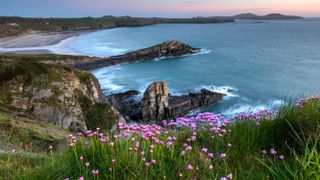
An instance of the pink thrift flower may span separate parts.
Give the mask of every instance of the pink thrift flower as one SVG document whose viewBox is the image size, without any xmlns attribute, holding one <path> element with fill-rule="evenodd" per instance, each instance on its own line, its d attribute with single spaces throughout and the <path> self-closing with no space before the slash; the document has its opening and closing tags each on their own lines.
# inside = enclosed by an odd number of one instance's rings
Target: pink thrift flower
<svg viewBox="0 0 320 180">
<path fill-rule="evenodd" d="M 209 158 L 213 158 L 214 154 L 213 156 L 213 153 L 209 153 L 208 156 Z"/>
<path fill-rule="evenodd" d="M 284 155 L 280 155 L 279 158 L 280 160 L 284 160 Z"/>
<path fill-rule="evenodd" d="M 221 177 L 221 179 L 219 180 L 227 180 L 227 178 L 225 177 Z"/>
<path fill-rule="evenodd" d="M 232 144 L 230 143 L 227 144 L 228 147 L 232 147 Z"/>
<path fill-rule="evenodd" d="M 193 147 L 190 146 L 186 147 L 187 152 L 188 151 L 191 151 L 193 149 L 191 148 Z"/>
<path fill-rule="evenodd" d="M 84 180 L 84 177 L 82 176 L 78 178 L 80 179 L 78 180 Z"/>
<path fill-rule="evenodd" d="M 227 155 L 224 153 L 223 152 L 220 156 L 221 159 L 225 158 Z"/>
<path fill-rule="evenodd" d="M 190 164 L 188 164 L 187 168 L 189 169 L 187 170 L 191 170 L 189 171 L 193 170 L 193 166 Z"/>
<path fill-rule="evenodd" d="M 156 164 L 156 160 L 152 159 L 154 160 L 151 160 L 151 164 Z"/>
<path fill-rule="evenodd" d="M 113 147 L 114 146 L 114 142 L 109 142 L 109 146 Z"/>
<path fill-rule="evenodd" d="M 266 154 L 268 152 L 266 150 L 262 150 L 262 154 Z"/>
<path fill-rule="evenodd" d="M 80 161 L 83 161 L 84 159 L 84 157 L 82 156 L 80 156 Z"/>
<path fill-rule="evenodd" d="M 112 164 L 115 164 L 116 160 L 114 159 L 111 160 Z"/>
<path fill-rule="evenodd" d="M 228 180 L 229 179 L 233 179 L 233 177 L 232 173 L 231 173 L 227 175 Z"/>
<path fill-rule="evenodd" d="M 271 147 L 270 152 L 272 155 L 278 154 L 277 153 L 274 148 L 272 148 Z"/>
<path fill-rule="evenodd" d="M 179 154 L 182 156 L 184 156 L 186 152 L 184 151 L 183 151 Z"/>
<path fill-rule="evenodd" d="M 148 167 L 146 168 L 150 167 L 150 163 L 149 162 L 145 162 L 145 167 Z"/>
<path fill-rule="evenodd" d="M 211 170 L 213 169 L 213 165 L 211 164 L 207 167 Z"/>
<path fill-rule="evenodd" d="M 89 167 L 90 165 L 89 161 L 88 163 L 87 161 L 85 164 L 86 167 Z"/>
<path fill-rule="evenodd" d="M 95 169 L 90 172 L 95 175 L 99 174 L 99 170 L 96 169 L 95 171 Z"/>
<path fill-rule="evenodd" d="M 141 157 L 142 156 L 146 155 L 145 154 L 144 151 L 140 152 Z"/>
</svg>

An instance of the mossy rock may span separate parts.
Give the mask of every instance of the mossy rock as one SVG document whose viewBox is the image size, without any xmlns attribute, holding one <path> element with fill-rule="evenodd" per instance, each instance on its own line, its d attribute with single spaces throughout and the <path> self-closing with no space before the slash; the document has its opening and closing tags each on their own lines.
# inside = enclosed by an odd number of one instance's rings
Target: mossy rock
<svg viewBox="0 0 320 180">
<path fill-rule="evenodd" d="M 17 115 L 4 107 L 0 107 L 0 133 L 1 131 L 0 145 L 5 148 L 12 147 L 18 147 L 21 143 L 26 144 L 32 142 L 36 151 L 41 150 L 47 149 L 49 145 L 57 146 L 62 140 L 63 142 L 70 132 L 64 129 L 60 128 L 48 123 L 35 121 L 27 117 L 24 117 L 20 115 Z"/>
</svg>

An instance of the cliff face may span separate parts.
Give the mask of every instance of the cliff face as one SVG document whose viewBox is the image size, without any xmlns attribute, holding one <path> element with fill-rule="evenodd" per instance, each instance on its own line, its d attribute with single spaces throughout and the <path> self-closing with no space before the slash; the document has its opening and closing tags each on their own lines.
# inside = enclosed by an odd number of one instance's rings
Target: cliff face
<svg viewBox="0 0 320 180">
<path fill-rule="evenodd" d="M 103 97 L 98 82 L 92 74 L 55 65 L 45 64 L 27 60 L 12 60 L 0 60 L 0 105 L 4 106 L 10 109 L 25 115 L 35 120 L 40 121 L 47 122 L 63 128 L 75 131 L 85 131 L 88 127 L 93 128 L 100 126 L 110 129 L 122 117 L 108 104 L 102 103 Z"/>
</svg>

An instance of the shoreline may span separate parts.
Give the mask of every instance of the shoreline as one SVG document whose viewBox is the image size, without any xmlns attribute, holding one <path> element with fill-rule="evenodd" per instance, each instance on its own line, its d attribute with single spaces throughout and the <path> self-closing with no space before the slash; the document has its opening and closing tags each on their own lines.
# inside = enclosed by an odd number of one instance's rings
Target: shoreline
<svg viewBox="0 0 320 180">
<path fill-rule="evenodd" d="M 75 37 L 88 33 L 98 31 L 96 30 L 82 30 L 78 31 L 68 31 L 48 32 L 42 32 L 32 33 L 14 36 L 4 37 L 5 38 L 0 38 L 0 48 L 29 48 L 47 46 L 52 46 L 60 43 L 60 42 L 69 38 Z"/>
</svg>

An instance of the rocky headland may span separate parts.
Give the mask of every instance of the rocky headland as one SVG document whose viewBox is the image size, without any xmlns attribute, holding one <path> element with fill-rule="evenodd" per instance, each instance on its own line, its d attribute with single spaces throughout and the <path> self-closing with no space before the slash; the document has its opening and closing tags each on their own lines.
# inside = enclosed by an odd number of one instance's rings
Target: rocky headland
<svg viewBox="0 0 320 180">
<path fill-rule="evenodd" d="M 197 93 L 192 93 L 181 96 L 176 96 L 170 95 L 168 87 L 165 82 L 156 82 L 151 84 L 144 93 L 142 99 L 136 97 L 140 95 L 139 91 L 131 90 L 126 92 L 110 95 L 106 98 L 102 92 L 98 81 L 91 73 L 83 70 L 89 70 L 118 64 L 135 62 L 165 57 L 176 57 L 200 52 L 200 48 L 194 48 L 181 42 L 172 40 L 147 48 L 139 50 L 122 55 L 103 59 L 99 58 L 83 56 L 47 55 L 28 55 L 4 54 L 0 56 L 0 108 L 3 109 L 0 115 L 0 121 L 3 115 L 8 126 L 13 128 L 16 124 L 12 125 L 11 122 L 16 123 L 22 123 L 26 129 L 30 130 L 30 135 L 36 131 L 46 134 L 56 130 L 53 127 L 57 128 L 57 132 L 81 132 L 98 127 L 105 130 L 115 130 L 119 122 L 126 123 L 126 120 L 132 120 L 147 123 L 155 122 L 161 124 L 162 120 L 186 115 L 190 111 L 202 107 L 210 105 L 222 99 L 224 95 L 204 89 Z M 0 133 L 7 134 L 8 128 L 4 129 L 0 129 Z M 36 138 L 46 137 L 42 140 L 48 139 L 47 136 L 40 136 Z M 34 122 L 33 125 L 28 126 L 30 122 Z M 28 141 L 34 137 L 35 136 L 31 136 Z M 54 140 L 60 141 L 60 138 Z"/>
<path fill-rule="evenodd" d="M 79 62 L 75 64 L 74 65 L 75 68 L 85 70 L 90 70 L 105 67 L 111 66 L 124 63 L 130 63 L 142 61 L 146 60 L 150 60 L 158 58 L 169 57 L 176 57 L 195 53 L 200 52 L 200 48 L 194 48 L 186 44 L 179 41 L 173 40 L 171 40 L 154 46 L 127 53 L 123 55 L 108 57 L 110 58 L 102 58 L 94 61 L 88 62 Z"/>
</svg>

